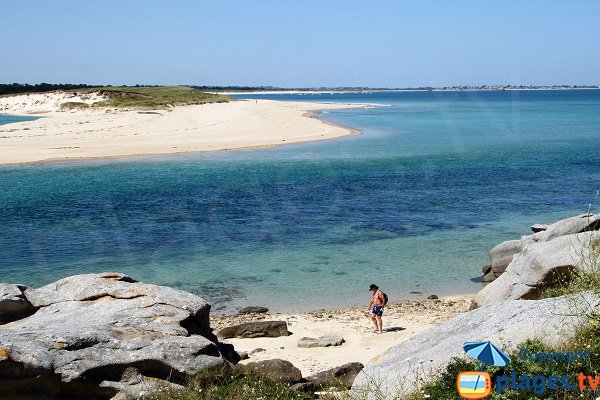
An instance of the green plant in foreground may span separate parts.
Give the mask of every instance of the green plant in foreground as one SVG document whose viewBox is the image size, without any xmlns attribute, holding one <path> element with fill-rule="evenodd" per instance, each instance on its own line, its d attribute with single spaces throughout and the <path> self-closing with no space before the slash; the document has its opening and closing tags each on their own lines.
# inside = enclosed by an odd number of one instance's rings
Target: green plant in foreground
<svg viewBox="0 0 600 400">
<path fill-rule="evenodd" d="M 258 400 L 304 400 L 313 399 L 313 395 L 295 390 L 285 383 L 271 380 L 258 376 L 241 374 L 230 368 L 221 368 L 204 371 L 190 379 L 185 390 L 176 390 L 167 388 L 151 396 L 144 397 L 145 400 Z"/>
</svg>

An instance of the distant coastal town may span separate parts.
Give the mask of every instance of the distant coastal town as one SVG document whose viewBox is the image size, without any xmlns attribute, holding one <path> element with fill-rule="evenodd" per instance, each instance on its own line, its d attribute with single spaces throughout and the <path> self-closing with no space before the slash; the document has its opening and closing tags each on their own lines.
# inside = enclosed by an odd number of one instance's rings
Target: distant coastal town
<svg viewBox="0 0 600 400">
<path fill-rule="evenodd" d="M 396 92 L 409 91 L 496 91 L 521 90 L 562 90 L 585 89 L 600 89 L 600 84 L 593 85 L 466 85 L 435 87 L 427 86 L 398 88 L 388 87 L 295 87 L 291 88 L 272 86 L 235 86 L 181 85 L 185 87 L 189 87 L 206 92 L 219 93 L 251 93 L 256 92 L 263 93 L 273 92 L 296 93 L 365 92 L 398 91 Z M 13 94 L 37 92 L 44 92 L 58 90 L 65 90 L 118 87 L 128 88 L 158 87 L 161 85 L 125 85 L 121 86 L 105 85 L 71 84 L 59 83 L 55 84 L 51 83 L 28 84 L 12 83 L 0 84 L 0 96 Z"/>
<path fill-rule="evenodd" d="M 581 89 L 600 89 L 600 85 L 459 85 L 457 86 L 431 87 L 430 86 L 397 88 L 377 87 L 325 87 L 303 88 L 284 88 L 268 86 L 251 87 L 239 86 L 191 86 L 197 89 L 212 92 L 311 92 L 366 92 L 389 91 L 491 91 L 514 90 L 558 90 Z"/>
</svg>

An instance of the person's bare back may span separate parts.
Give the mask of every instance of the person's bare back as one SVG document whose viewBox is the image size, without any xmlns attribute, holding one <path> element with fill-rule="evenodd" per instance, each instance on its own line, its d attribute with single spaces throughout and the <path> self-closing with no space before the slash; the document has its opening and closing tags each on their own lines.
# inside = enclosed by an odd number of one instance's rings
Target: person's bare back
<svg viewBox="0 0 600 400">
<path fill-rule="evenodd" d="M 382 294 L 381 290 L 377 289 L 372 298 L 372 302 L 374 306 L 382 306 L 384 305 L 384 301 L 383 292 Z"/>
</svg>

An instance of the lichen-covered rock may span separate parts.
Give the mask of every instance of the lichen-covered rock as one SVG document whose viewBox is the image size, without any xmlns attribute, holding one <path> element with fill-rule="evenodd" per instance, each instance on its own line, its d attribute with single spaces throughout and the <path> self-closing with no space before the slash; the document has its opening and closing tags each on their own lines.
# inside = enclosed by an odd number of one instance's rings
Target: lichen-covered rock
<svg viewBox="0 0 600 400">
<path fill-rule="evenodd" d="M 200 297 L 175 289 L 140 283 L 125 275 L 117 273 L 105 273 L 72 276 L 38 289 L 26 289 L 23 293 L 28 302 L 38 310 L 32 315 L 0 326 L 0 346 L 7 355 L 0 359 L 0 393 L 13 393 L 18 380 L 31 379 L 37 376 L 45 377 L 53 382 L 55 390 L 69 393 L 69 388 L 77 385 L 86 387 L 90 394 L 89 398 L 109 398 L 117 392 L 116 385 L 99 387 L 102 381 L 122 382 L 123 372 L 133 366 L 145 377 L 158 379 L 175 378 L 183 379 L 204 369 L 227 364 L 227 355 L 234 352 L 218 342 L 210 330 L 209 319 L 210 306 Z M 33 380 L 25 389 L 31 392 L 44 389 L 44 385 Z"/>
<path fill-rule="evenodd" d="M 443 371 L 453 357 L 465 358 L 463 343 L 474 341 L 491 341 L 505 351 L 510 352 L 527 339 L 540 339 L 551 345 L 557 345 L 571 336 L 587 313 L 600 311 L 600 293 L 586 293 L 572 298 L 565 297 L 540 300 L 514 300 L 488 305 L 460 315 L 444 322 L 393 347 L 374 359 L 358 374 L 352 386 L 351 398 L 364 399 L 403 398 L 407 393 L 417 390 L 423 381 L 431 380 Z"/>
</svg>

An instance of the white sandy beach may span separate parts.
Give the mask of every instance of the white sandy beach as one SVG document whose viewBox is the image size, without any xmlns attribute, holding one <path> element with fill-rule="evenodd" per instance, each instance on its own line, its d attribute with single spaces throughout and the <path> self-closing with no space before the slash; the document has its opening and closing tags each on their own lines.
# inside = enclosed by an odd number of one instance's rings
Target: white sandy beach
<svg viewBox="0 0 600 400">
<path fill-rule="evenodd" d="M 310 111 L 360 107 L 365 105 L 328 104 L 261 100 L 174 107 L 167 110 L 141 111 L 100 110 L 60 111 L 60 105 L 66 101 L 85 101 L 92 103 L 102 98 L 78 99 L 66 99 L 59 93 L 0 97 L 0 113 L 42 116 L 39 120 L 14 123 L 0 126 L 0 164 L 82 159 L 122 157 L 255 148 L 335 138 L 356 133 L 353 129 L 331 124 L 314 117 Z"/>
<path fill-rule="evenodd" d="M 249 352 L 260 347 L 265 350 L 251 355 L 244 363 L 279 358 L 289 361 L 302 371 L 303 377 L 350 362 L 360 362 L 364 364 L 383 353 L 388 349 L 427 329 L 436 324 L 468 310 L 473 296 L 469 295 L 461 295 L 435 300 L 413 301 L 397 304 L 389 304 L 384 310 L 384 334 L 376 334 L 366 308 L 359 308 L 343 310 L 327 310 L 305 313 L 247 315 L 228 316 L 216 315 L 211 316 L 211 325 L 217 333 L 221 328 L 245 322 L 260 320 L 285 320 L 292 335 L 276 338 L 228 339 L 224 341 L 233 344 L 237 352 Z M 298 348 L 297 343 L 301 337 L 333 336 L 342 336 L 345 341 L 341 346 L 320 348 Z"/>
</svg>

